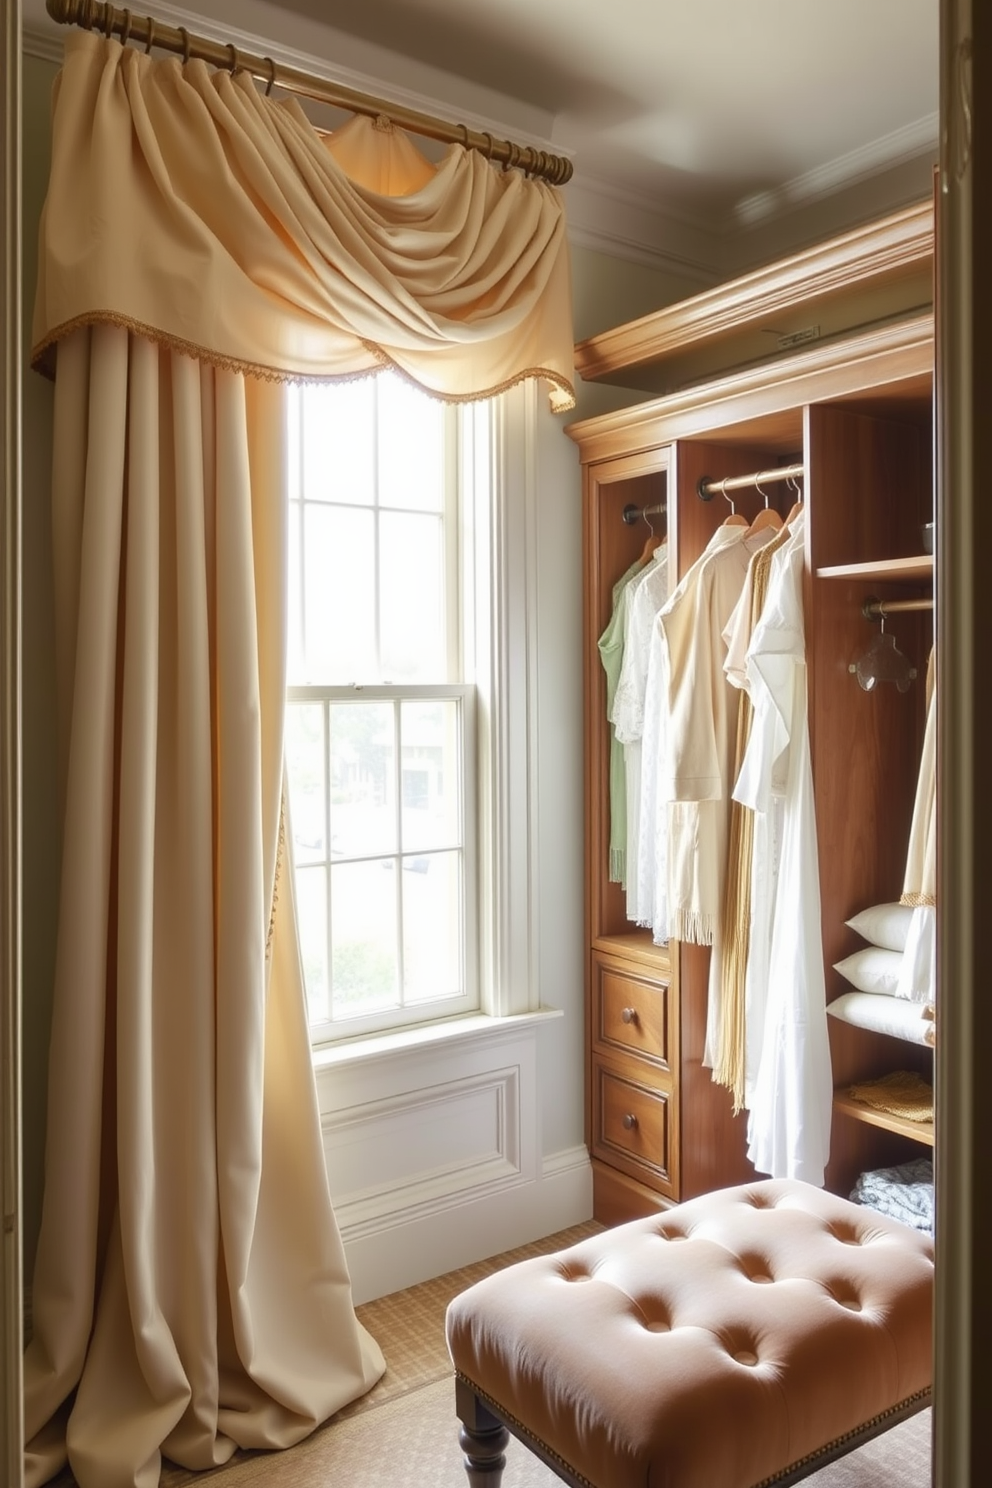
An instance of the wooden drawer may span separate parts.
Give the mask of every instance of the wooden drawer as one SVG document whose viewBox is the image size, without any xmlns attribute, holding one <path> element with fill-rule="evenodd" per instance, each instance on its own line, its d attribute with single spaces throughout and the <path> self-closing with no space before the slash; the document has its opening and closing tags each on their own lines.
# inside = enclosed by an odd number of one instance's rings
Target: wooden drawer
<svg viewBox="0 0 992 1488">
<path fill-rule="evenodd" d="M 652 1068 L 634 1060 L 616 1062 L 593 1059 L 593 1155 L 666 1195 L 677 1198 L 675 1095 L 669 1079 L 660 1077 L 657 1084 L 645 1082 L 655 1074 Z"/>
<path fill-rule="evenodd" d="M 633 1053 L 668 1072 L 674 1061 L 673 1032 L 673 993 L 670 979 L 652 976 L 605 955 L 593 952 L 592 1042 L 594 1049 L 602 1053 Z"/>
</svg>

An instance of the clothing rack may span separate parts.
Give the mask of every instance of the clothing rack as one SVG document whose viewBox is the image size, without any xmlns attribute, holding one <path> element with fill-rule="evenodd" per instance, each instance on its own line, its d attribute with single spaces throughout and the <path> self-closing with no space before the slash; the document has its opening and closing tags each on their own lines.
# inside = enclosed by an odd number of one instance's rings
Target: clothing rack
<svg viewBox="0 0 992 1488">
<path fill-rule="evenodd" d="M 625 505 L 621 514 L 624 522 L 629 525 L 633 525 L 642 518 L 646 519 L 651 515 L 667 515 L 667 502 L 641 508 L 632 503 Z"/>
<path fill-rule="evenodd" d="M 184 63 L 194 58 L 235 74 L 241 70 L 266 83 L 266 95 L 275 86 L 348 111 L 380 119 L 408 131 L 446 143 L 455 143 L 484 154 L 486 158 L 557 186 L 566 183 L 573 173 L 571 160 L 494 136 L 354 90 L 302 70 L 274 62 L 272 58 L 242 51 L 232 43 L 223 44 L 146 16 L 142 17 L 99 0 L 45 0 L 48 13 L 58 24 L 75 25 L 85 29 L 102 31 L 105 36 L 144 44 L 147 53 L 153 46 L 182 55 Z"/>
<path fill-rule="evenodd" d="M 754 473 L 717 480 L 707 476 L 701 477 L 697 485 L 697 494 L 701 500 L 708 501 L 716 494 L 724 495 L 731 490 L 760 486 L 774 481 L 787 480 L 797 480 L 805 477 L 805 467 L 803 463 L 797 463 L 785 466 L 780 466 Z"/>
<path fill-rule="evenodd" d="M 866 619 L 877 619 L 893 613 L 932 610 L 933 602 L 932 598 L 924 598 L 900 600 L 879 600 L 875 598 L 867 598 L 862 605 L 862 613 Z"/>
</svg>

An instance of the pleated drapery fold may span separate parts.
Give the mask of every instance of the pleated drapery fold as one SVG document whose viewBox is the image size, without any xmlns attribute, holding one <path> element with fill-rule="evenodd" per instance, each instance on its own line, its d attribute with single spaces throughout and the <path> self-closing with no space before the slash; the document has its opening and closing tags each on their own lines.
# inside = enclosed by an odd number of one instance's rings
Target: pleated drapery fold
<svg viewBox="0 0 992 1488">
<path fill-rule="evenodd" d="M 285 518 L 283 388 L 200 364 L 114 326 L 94 326 L 60 342 L 56 386 L 54 488 L 58 667 L 64 838 L 51 1051 L 45 1196 L 34 1278 L 33 1336 L 24 1359 L 28 1485 L 44 1482 L 68 1459 L 81 1488 L 130 1488 L 158 1483 L 162 1454 L 189 1468 L 215 1467 L 239 1447 L 287 1447 L 372 1385 L 384 1367 L 380 1352 L 355 1319 L 348 1272 L 327 1188 L 296 937 L 291 865 L 279 862 L 283 783 Z M 278 912 L 269 925 L 279 870 Z"/>
<path fill-rule="evenodd" d="M 71 327 L 103 321 L 117 323 L 213 363 L 273 378 L 349 377 L 391 365 L 436 396 L 452 400 L 490 396 L 527 376 L 549 380 L 562 408 L 574 404 L 570 274 L 562 197 L 554 187 L 511 170 L 496 170 L 475 151 L 451 145 L 435 168 L 407 139 L 359 115 L 327 139 L 316 132 L 295 100 L 268 99 L 246 75 L 210 70 L 203 62 L 154 58 L 82 30 L 66 39 L 66 60 L 55 88 L 52 177 L 41 225 L 42 248 L 33 332 L 35 362 Z"/>
</svg>

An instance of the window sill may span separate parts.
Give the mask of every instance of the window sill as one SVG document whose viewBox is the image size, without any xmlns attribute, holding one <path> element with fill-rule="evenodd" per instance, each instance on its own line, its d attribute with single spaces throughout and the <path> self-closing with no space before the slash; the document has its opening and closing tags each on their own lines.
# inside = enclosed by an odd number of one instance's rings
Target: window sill
<svg viewBox="0 0 992 1488">
<path fill-rule="evenodd" d="M 501 1017 L 477 1014 L 342 1041 L 334 1045 L 318 1047 L 313 1050 L 313 1065 L 315 1072 L 425 1049 L 440 1045 L 486 1043 L 500 1036 L 515 1035 L 524 1028 L 535 1027 L 564 1016 L 562 1008 L 542 1007 L 532 1012 Z"/>
</svg>

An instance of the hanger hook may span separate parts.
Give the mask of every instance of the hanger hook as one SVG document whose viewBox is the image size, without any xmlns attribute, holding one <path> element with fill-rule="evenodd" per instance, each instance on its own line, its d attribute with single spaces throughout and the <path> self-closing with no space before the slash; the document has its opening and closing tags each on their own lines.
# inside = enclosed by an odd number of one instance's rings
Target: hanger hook
<svg viewBox="0 0 992 1488">
<path fill-rule="evenodd" d="M 731 496 L 727 494 L 726 485 L 726 477 L 718 482 L 707 482 L 708 485 L 714 488 L 719 488 L 720 493 L 730 506 L 732 516 L 737 514 L 735 504 Z"/>
<path fill-rule="evenodd" d="M 768 509 L 769 505 L 769 495 L 761 486 L 759 480 L 755 478 L 754 483 L 755 487 L 759 494 L 763 497 L 765 509 Z"/>
</svg>

